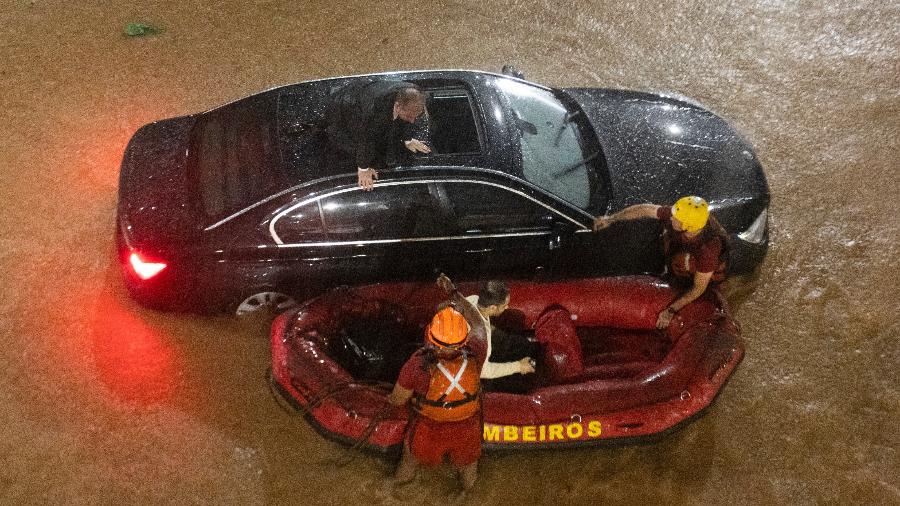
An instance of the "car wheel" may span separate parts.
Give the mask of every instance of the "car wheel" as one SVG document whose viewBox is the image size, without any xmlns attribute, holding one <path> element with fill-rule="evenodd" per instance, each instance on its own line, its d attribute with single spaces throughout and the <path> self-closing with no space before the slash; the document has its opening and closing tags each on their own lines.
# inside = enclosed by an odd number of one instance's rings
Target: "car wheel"
<svg viewBox="0 0 900 506">
<path fill-rule="evenodd" d="M 241 317 L 257 314 L 267 311 L 277 314 L 282 312 L 296 305 L 296 301 L 291 297 L 278 292 L 268 291 L 251 294 L 238 304 L 235 310 L 235 315 Z"/>
</svg>

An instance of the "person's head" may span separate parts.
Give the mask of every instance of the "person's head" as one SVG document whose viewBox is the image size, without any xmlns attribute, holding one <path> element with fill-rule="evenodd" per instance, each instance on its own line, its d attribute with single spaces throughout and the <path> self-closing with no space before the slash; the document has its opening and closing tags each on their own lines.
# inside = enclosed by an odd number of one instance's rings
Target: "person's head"
<svg viewBox="0 0 900 506">
<path fill-rule="evenodd" d="M 411 86 L 402 88 L 398 91 L 394 105 L 394 117 L 401 120 L 412 124 L 416 119 L 425 112 L 425 95 L 420 88 Z"/>
<path fill-rule="evenodd" d="M 425 338 L 427 343 L 434 346 L 439 353 L 452 353 L 457 351 L 465 345 L 467 340 L 469 328 L 467 323 L 463 315 L 451 306 L 447 306 L 439 310 L 425 329 Z"/>
<path fill-rule="evenodd" d="M 675 230 L 693 234 L 700 232 L 705 226 L 709 217 L 709 207 L 707 202 L 703 198 L 696 196 L 685 196 L 676 201 L 672 208 L 672 225 Z"/>
<path fill-rule="evenodd" d="M 504 282 L 495 280 L 484 282 L 480 285 L 478 304 L 480 311 L 487 316 L 496 316 L 501 314 L 508 308 L 510 299 L 510 293 L 508 288 Z"/>
</svg>

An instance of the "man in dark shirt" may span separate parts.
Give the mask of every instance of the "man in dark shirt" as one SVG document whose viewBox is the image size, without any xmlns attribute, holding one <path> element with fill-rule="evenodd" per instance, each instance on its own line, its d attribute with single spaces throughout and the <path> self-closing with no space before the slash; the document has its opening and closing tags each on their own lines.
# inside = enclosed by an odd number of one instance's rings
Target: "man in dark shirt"
<svg viewBox="0 0 900 506">
<path fill-rule="evenodd" d="M 414 137 L 426 138 L 421 131 L 417 131 L 417 118 L 427 118 L 425 111 L 425 95 L 416 85 L 403 81 L 381 80 L 353 83 L 338 90 L 330 97 L 326 112 L 327 131 L 329 140 L 329 153 L 328 162 L 331 169 L 340 172 L 356 166 L 360 186 L 368 190 L 372 189 L 379 169 L 384 168 L 406 151 L 413 153 L 430 153 L 430 149 L 424 141 Z"/>
</svg>

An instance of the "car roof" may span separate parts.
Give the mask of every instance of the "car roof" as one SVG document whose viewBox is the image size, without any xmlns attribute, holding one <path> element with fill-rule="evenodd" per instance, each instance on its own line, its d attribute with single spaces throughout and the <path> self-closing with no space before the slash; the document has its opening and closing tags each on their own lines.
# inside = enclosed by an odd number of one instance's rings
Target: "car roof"
<svg viewBox="0 0 900 506">
<path fill-rule="evenodd" d="M 515 77 L 486 71 L 451 69 L 419 70 L 393 71 L 316 79 L 292 84 L 277 86 L 223 105 L 206 112 L 219 110 L 231 104 L 263 95 L 275 93 L 281 90 L 286 91 L 292 86 L 311 83 L 378 76 L 391 76 L 401 79 L 418 80 L 441 79 L 457 80 L 469 86 L 477 87 L 475 76 L 491 76 L 521 82 L 544 89 L 550 88 Z M 486 177 L 493 173 L 496 177 L 501 175 L 514 180 L 525 186 L 533 186 L 522 178 L 517 163 L 500 163 L 500 153 L 489 150 L 475 160 L 465 160 L 461 158 L 454 162 L 490 165 L 491 169 L 465 165 L 422 165 L 408 166 L 383 172 L 382 175 L 392 174 L 397 177 L 415 177 L 425 172 L 435 175 L 451 175 Z M 344 180 L 341 184 L 349 184 L 357 178 L 355 172 L 335 175 L 326 175 L 280 189 L 221 218 L 217 221 L 206 226 L 205 231 L 212 230 L 260 206 L 279 198 L 284 195 L 300 191 L 309 194 L 322 190 L 320 187 L 331 188 L 339 181 Z M 485 124 L 484 118 L 478 118 L 476 113 L 476 121 L 481 123 L 480 128 L 491 129 L 490 125 Z M 495 87 L 487 85 L 491 90 Z M 492 159 L 499 163 L 491 163 Z M 548 193 L 541 190 L 544 195 Z"/>
<path fill-rule="evenodd" d="M 524 83 L 552 91 L 553 88 L 524 79 L 496 72 L 467 69 L 417 69 L 415 70 L 405 70 L 385 71 L 366 74 L 355 74 L 340 76 L 334 76 L 281 84 L 244 96 L 216 106 L 204 112 L 210 112 L 253 96 L 266 93 L 301 84 L 347 79 L 362 78 L 381 76 L 397 76 L 401 75 L 410 78 L 416 76 L 423 79 L 433 76 L 437 77 L 441 74 L 449 74 L 442 77 L 453 78 L 455 73 L 457 78 L 467 75 L 479 75 L 503 78 Z"/>
</svg>

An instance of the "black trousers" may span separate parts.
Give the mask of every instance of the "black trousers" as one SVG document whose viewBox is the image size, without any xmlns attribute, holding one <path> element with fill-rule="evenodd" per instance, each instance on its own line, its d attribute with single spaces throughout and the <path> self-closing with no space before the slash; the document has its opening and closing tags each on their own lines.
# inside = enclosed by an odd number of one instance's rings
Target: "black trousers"
<svg viewBox="0 0 900 506">
<path fill-rule="evenodd" d="M 526 336 L 507 332 L 495 326 L 492 331 L 490 362 L 507 362 L 516 361 L 529 356 L 535 360 L 539 356 L 540 348 L 538 343 L 530 340 Z M 484 391 L 490 391 L 523 394 L 533 389 L 533 375 L 514 374 L 509 376 L 493 379 L 484 379 L 480 382 Z"/>
</svg>

